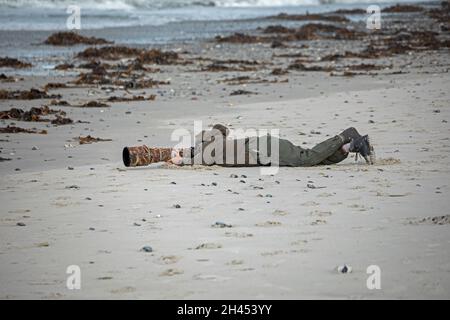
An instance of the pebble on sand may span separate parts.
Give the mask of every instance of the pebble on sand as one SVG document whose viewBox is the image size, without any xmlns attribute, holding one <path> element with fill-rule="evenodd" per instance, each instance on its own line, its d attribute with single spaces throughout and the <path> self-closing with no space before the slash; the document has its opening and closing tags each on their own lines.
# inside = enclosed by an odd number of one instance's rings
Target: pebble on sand
<svg viewBox="0 0 450 320">
<path fill-rule="evenodd" d="M 153 248 L 150 246 L 146 246 L 142 247 L 141 251 L 148 252 L 148 253 L 153 252 Z"/>
<path fill-rule="evenodd" d="M 223 222 L 218 221 L 216 222 L 211 226 L 214 228 L 231 228 L 232 226 L 231 224 L 227 224 Z"/>
<path fill-rule="evenodd" d="M 338 272 L 344 274 L 353 272 L 352 271 L 352 267 L 344 264 L 345 265 L 338 266 L 337 269 Z"/>
</svg>

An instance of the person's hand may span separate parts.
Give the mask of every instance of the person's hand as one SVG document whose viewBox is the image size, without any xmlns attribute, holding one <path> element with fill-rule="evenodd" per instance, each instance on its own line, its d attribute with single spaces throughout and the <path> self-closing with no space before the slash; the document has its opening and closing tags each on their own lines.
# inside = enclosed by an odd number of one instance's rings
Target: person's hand
<svg viewBox="0 0 450 320">
<path fill-rule="evenodd" d="M 182 165 L 183 163 L 183 159 L 180 155 L 180 154 L 179 150 L 173 150 L 172 153 L 172 158 L 167 162 L 177 165 Z"/>
</svg>

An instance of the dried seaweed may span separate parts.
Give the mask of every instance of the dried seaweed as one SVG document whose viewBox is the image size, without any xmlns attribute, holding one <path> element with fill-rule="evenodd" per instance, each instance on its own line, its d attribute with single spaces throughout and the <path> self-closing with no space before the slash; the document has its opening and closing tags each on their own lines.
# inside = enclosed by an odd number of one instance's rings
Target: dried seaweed
<svg viewBox="0 0 450 320">
<path fill-rule="evenodd" d="M 330 72 L 334 70 L 334 67 L 330 66 L 316 66 L 318 65 L 310 66 L 305 66 L 304 64 L 297 62 L 291 63 L 288 67 L 289 70 L 304 71 L 309 71 L 307 72 L 315 71 Z"/>
<path fill-rule="evenodd" d="M 70 106 L 70 105 L 67 101 L 63 100 L 51 100 L 50 103 L 50 105 L 55 106 Z"/>
<path fill-rule="evenodd" d="M 286 48 L 287 46 L 281 41 L 277 40 L 273 40 L 271 46 L 271 48 L 275 49 L 276 48 Z"/>
<path fill-rule="evenodd" d="M 243 95 L 247 95 L 258 94 L 258 93 L 245 90 L 239 89 L 241 90 L 236 90 L 231 92 L 230 95 L 231 96 Z"/>
<path fill-rule="evenodd" d="M 52 120 L 51 119 L 51 124 L 57 125 L 61 125 L 72 124 L 74 121 L 72 119 L 63 117 L 59 115 L 56 115 L 56 118 Z"/>
<path fill-rule="evenodd" d="M 80 105 L 73 105 L 73 107 L 88 108 L 108 108 L 111 106 L 109 105 L 101 102 L 95 101 L 90 101 L 85 103 L 84 103 Z"/>
<path fill-rule="evenodd" d="M 93 59 L 116 60 L 126 58 L 136 57 L 136 59 L 126 68 L 134 70 L 144 70 L 143 64 L 149 64 L 168 65 L 182 63 L 187 63 L 181 61 L 178 53 L 172 52 L 167 52 L 156 49 L 147 50 L 122 46 L 105 46 L 107 47 L 95 48 L 97 47 L 88 48 L 78 54 L 77 57 L 84 59 Z"/>
<path fill-rule="evenodd" d="M 44 87 L 44 91 L 52 90 L 56 89 L 67 88 L 67 84 L 63 83 L 47 83 Z"/>
<path fill-rule="evenodd" d="M 264 28 L 262 32 L 267 34 L 271 34 L 276 33 L 276 34 L 285 33 L 294 33 L 295 31 L 295 29 L 285 27 L 281 25 L 271 25 L 265 28 Z"/>
<path fill-rule="evenodd" d="M 87 135 L 89 136 L 80 136 L 73 139 L 77 141 L 78 141 L 80 145 L 86 144 L 90 144 L 96 142 L 100 142 L 113 141 L 110 139 L 106 139 L 91 137 L 93 136 Z"/>
<path fill-rule="evenodd" d="M 343 14 L 347 15 L 360 14 L 366 14 L 366 10 L 365 9 L 361 9 L 358 8 L 354 9 L 339 9 L 335 11 L 328 13 L 331 14 Z"/>
<path fill-rule="evenodd" d="M 248 44 L 255 43 L 267 43 L 276 41 L 283 42 L 287 42 L 309 40 L 327 39 L 342 40 L 354 40 L 359 39 L 366 35 L 366 33 L 353 30 L 343 27 L 328 24 L 314 23 L 309 23 L 297 29 L 286 28 L 277 26 L 268 27 L 262 31 L 265 33 L 270 33 L 270 36 L 256 35 L 249 35 L 240 33 L 236 33 L 228 36 L 218 36 L 214 39 L 220 43 Z M 283 31 L 277 34 L 277 30 Z M 277 36 L 273 35 L 275 32 Z"/>
<path fill-rule="evenodd" d="M 78 68 L 87 69 L 96 70 L 97 74 L 99 71 L 97 70 L 105 70 L 106 73 L 106 69 L 111 68 L 111 65 L 106 63 L 103 63 L 99 61 L 93 60 L 89 61 L 89 62 L 78 65 Z"/>
<path fill-rule="evenodd" d="M 0 68 L 6 67 L 10 68 L 14 68 L 18 69 L 23 68 L 28 68 L 32 66 L 30 63 L 27 63 L 14 58 L 6 57 L 0 57 Z"/>
<path fill-rule="evenodd" d="M 287 80 L 281 80 L 281 81 L 277 79 L 272 80 L 259 78 L 252 78 L 248 76 L 238 76 L 236 77 L 217 80 L 218 83 L 225 83 L 229 85 L 237 85 L 250 84 L 271 83 L 285 83 L 289 81 Z"/>
<path fill-rule="evenodd" d="M 0 90 L 0 99 L 11 100 L 23 100 L 44 99 L 57 99 L 61 98 L 61 95 L 50 95 L 45 92 L 46 91 L 41 91 L 33 88 L 28 91 L 26 90 L 11 91 L 5 90 Z"/>
<path fill-rule="evenodd" d="M 300 28 L 293 34 L 284 38 L 284 41 L 287 41 L 291 39 L 291 41 L 308 40 L 326 39 L 345 40 L 355 40 L 360 38 L 366 34 L 362 32 L 358 32 L 344 27 L 340 27 L 332 25 L 324 24 L 310 23 L 305 25 Z"/>
<path fill-rule="evenodd" d="M 239 66 L 234 65 L 230 66 L 220 63 L 215 62 L 202 68 L 201 71 L 212 72 L 245 72 L 254 71 L 258 70 L 254 67 L 251 67 L 243 65 L 237 65 Z"/>
<path fill-rule="evenodd" d="M 289 73 L 289 71 L 285 69 L 279 68 L 274 68 L 271 72 L 272 75 L 280 76 L 281 75 L 285 75 Z"/>
<path fill-rule="evenodd" d="M 308 14 L 300 15 L 292 14 L 280 13 L 279 15 L 267 17 L 269 18 L 267 19 L 289 20 L 300 21 L 320 21 L 341 22 L 347 22 L 349 21 L 346 17 L 334 15 L 322 14 Z"/>
<path fill-rule="evenodd" d="M 14 126 L 8 126 L 6 127 L 0 128 L 0 133 L 26 133 L 43 134 L 47 134 L 47 130 L 27 129 Z"/>
<path fill-rule="evenodd" d="M 60 64 L 56 66 L 55 67 L 56 70 L 66 70 L 75 68 L 74 64 L 67 63 L 63 63 L 61 64 Z"/>
<path fill-rule="evenodd" d="M 153 101 L 156 99 L 156 95 L 150 95 L 147 97 L 139 95 L 139 96 L 126 97 L 122 97 L 112 96 L 107 99 L 110 102 L 122 102 L 141 101 Z"/>
<path fill-rule="evenodd" d="M 405 5 L 398 4 L 385 8 L 382 9 L 381 12 L 386 13 L 402 13 L 409 12 L 407 13 L 416 12 L 421 12 L 425 10 L 423 7 L 414 5 L 409 5 L 403 4 Z"/>
<path fill-rule="evenodd" d="M 68 124 L 74 122 L 69 118 L 65 118 L 66 113 L 64 111 L 51 109 L 47 105 L 42 107 L 32 107 L 29 111 L 25 111 L 22 109 L 16 108 L 12 108 L 6 111 L 0 111 L 0 119 L 7 120 L 12 120 L 34 122 L 50 122 L 53 124 Z M 42 118 L 50 115 L 55 114 L 55 119 Z"/>
<path fill-rule="evenodd" d="M 99 48 L 95 47 L 90 47 L 79 53 L 77 55 L 78 58 L 87 59 L 94 59 L 117 60 L 122 58 L 129 57 L 137 56 L 143 51 L 140 49 L 127 47 L 125 46 L 107 46 Z"/>
<path fill-rule="evenodd" d="M 101 38 L 89 37 L 83 36 L 71 31 L 67 32 L 58 32 L 51 35 L 44 42 L 45 44 L 57 46 L 71 46 L 79 44 L 95 45 L 102 44 L 112 44 L 113 42 Z"/>
<path fill-rule="evenodd" d="M 1 74 L 0 75 L 0 81 L 5 83 L 8 82 L 16 82 L 18 79 L 12 76 L 8 76 L 3 73 Z"/>
<path fill-rule="evenodd" d="M 242 44 L 259 43 L 268 42 L 272 41 L 272 39 L 268 37 L 256 36 L 247 35 L 242 33 L 234 33 L 234 34 L 227 36 L 216 36 L 215 40 L 220 43 L 229 43 Z"/>
<path fill-rule="evenodd" d="M 165 65 L 176 64 L 180 58 L 178 54 L 174 52 L 164 52 L 158 49 L 151 49 L 153 50 L 144 51 L 140 53 L 136 60 L 142 64 L 152 64 Z"/>
</svg>

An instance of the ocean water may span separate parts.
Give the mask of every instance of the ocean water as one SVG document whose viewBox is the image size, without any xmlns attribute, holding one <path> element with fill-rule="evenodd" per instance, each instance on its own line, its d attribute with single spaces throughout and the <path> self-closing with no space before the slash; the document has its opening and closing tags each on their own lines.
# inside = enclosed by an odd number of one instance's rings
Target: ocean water
<svg viewBox="0 0 450 320">
<path fill-rule="evenodd" d="M 296 14 L 328 12 L 342 8 L 364 8 L 375 2 L 367 0 L 246 0 L 77 0 L 0 0 L 0 57 L 7 56 L 18 58 L 33 63 L 33 68 L 20 70 L 0 70 L 0 73 L 59 75 L 53 69 L 55 65 L 70 60 L 76 52 L 83 50 L 86 46 L 80 45 L 69 47 L 56 47 L 43 44 L 44 40 L 52 33 L 58 31 L 67 31 L 66 22 L 69 16 L 67 6 L 75 3 L 81 7 L 81 34 L 115 41 L 115 43 L 135 46 L 150 47 L 192 42 L 211 39 L 218 35 L 224 35 L 236 32 L 251 32 L 257 28 L 275 24 L 282 24 L 289 27 L 297 27 L 305 22 L 275 21 L 267 19 L 256 19 L 281 13 Z M 381 7 L 391 5 L 398 2 L 410 3 L 415 1 L 392 0 L 394 1 L 377 2 Z M 365 15 L 348 16 L 355 20 L 365 19 Z M 431 3 L 423 0 L 418 2 Z"/>
<path fill-rule="evenodd" d="M 69 15 L 66 11 L 69 5 L 77 4 L 81 10 L 81 28 L 86 29 L 100 29 L 112 27 L 149 26 L 163 25 L 169 23 L 187 21 L 208 21 L 227 20 L 250 19 L 282 12 L 292 13 L 321 12 L 336 8 L 364 7 L 374 3 L 383 5 L 393 2 L 414 2 L 414 0 L 386 0 L 382 1 L 364 0 L 76 0 L 0 0 L 0 30 L 60 30 L 66 28 L 66 21 Z"/>
</svg>

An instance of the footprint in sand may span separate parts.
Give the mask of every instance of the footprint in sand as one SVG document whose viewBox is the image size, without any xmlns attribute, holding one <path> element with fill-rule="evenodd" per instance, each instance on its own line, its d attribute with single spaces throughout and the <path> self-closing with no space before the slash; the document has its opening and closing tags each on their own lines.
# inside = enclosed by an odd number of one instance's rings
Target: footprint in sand
<svg viewBox="0 0 450 320">
<path fill-rule="evenodd" d="M 226 232 L 225 235 L 227 237 L 244 238 L 253 237 L 253 234 L 249 233 L 231 232 Z"/>
<path fill-rule="evenodd" d="M 229 277 L 225 277 L 216 275 L 212 275 L 196 274 L 198 275 L 194 275 L 193 278 L 195 280 L 203 280 L 216 281 L 221 282 L 226 281 L 232 279 Z"/>
<path fill-rule="evenodd" d="M 181 258 L 173 255 L 169 255 L 171 256 L 162 256 L 159 258 L 159 262 L 166 265 L 170 264 L 174 264 L 178 262 L 180 259 Z"/>
<path fill-rule="evenodd" d="M 373 209 L 373 207 L 367 207 L 363 205 L 357 204 L 352 204 L 348 206 L 348 208 L 357 210 L 358 211 L 367 211 Z"/>
<path fill-rule="evenodd" d="M 327 223 L 327 221 L 322 219 L 318 219 L 310 223 L 312 225 L 322 225 Z"/>
<path fill-rule="evenodd" d="M 217 249 L 222 248 L 222 246 L 221 244 L 213 243 L 203 243 L 196 247 L 195 250 L 206 249 Z"/>
<path fill-rule="evenodd" d="M 281 222 L 275 221 L 265 221 L 267 222 L 259 223 L 255 224 L 255 226 L 262 227 L 267 227 L 280 226 L 281 224 Z"/>
<path fill-rule="evenodd" d="M 274 211 L 273 214 L 273 215 L 278 216 L 285 216 L 289 214 L 287 212 L 283 210 L 278 210 L 278 209 Z"/>
<path fill-rule="evenodd" d="M 325 192 L 325 193 L 318 194 L 317 197 L 331 197 L 335 195 L 333 193 L 329 193 Z"/>
<path fill-rule="evenodd" d="M 320 205 L 319 203 L 312 201 L 307 201 L 309 202 L 305 202 L 300 205 L 304 206 L 316 206 Z"/>
<path fill-rule="evenodd" d="M 126 286 L 118 289 L 114 289 L 110 291 L 113 294 L 121 294 L 135 292 L 136 290 L 136 288 L 130 286 Z"/>
<path fill-rule="evenodd" d="M 174 269 L 170 268 L 172 269 L 168 269 L 161 273 L 160 274 L 159 276 L 172 276 L 179 275 L 184 273 L 184 271 L 178 269 Z"/>
<path fill-rule="evenodd" d="M 313 210 L 315 211 L 311 211 L 310 214 L 312 216 L 325 217 L 333 215 L 331 211 L 325 211 L 317 210 Z"/>
<path fill-rule="evenodd" d="M 409 221 L 409 224 L 418 225 L 422 224 L 433 225 L 445 225 L 450 224 L 450 215 L 441 215 L 443 216 L 427 217 L 413 220 Z"/>
<path fill-rule="evenodd" d="M 227 263 L 225 264 L 230 265 L 242 265 L 244 262 L 244 260 L 233 260 Z"/>
<path fill-rule="evenodd" d="M 302 246 L 307 244 L 309 242 L 306 240 L 296 240 L 298 241 L 294 241 L 290 243 L 290 245 L 295 246 Z"/>
<path fill-rule="evenodd" d="M 283 250 L 274 250 L 276 251 L 267 252 L 263 252 L 262 251 L 261 256 L 273 256 L 281 254 L 285 253 L 284 252 Z"/>
<path fill-rule="evenodd" d="M 250 267 L 248 268 L 244 268 L 238 270 L 240 271 L 254 271 L 255 269 Z"/>
</svg>

